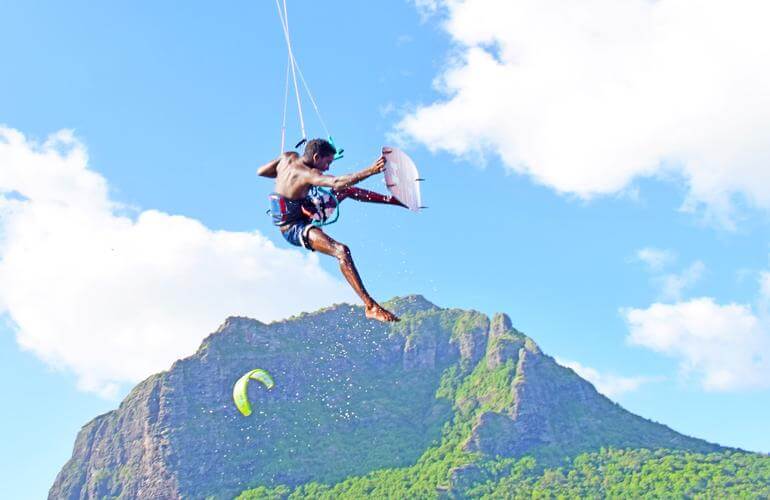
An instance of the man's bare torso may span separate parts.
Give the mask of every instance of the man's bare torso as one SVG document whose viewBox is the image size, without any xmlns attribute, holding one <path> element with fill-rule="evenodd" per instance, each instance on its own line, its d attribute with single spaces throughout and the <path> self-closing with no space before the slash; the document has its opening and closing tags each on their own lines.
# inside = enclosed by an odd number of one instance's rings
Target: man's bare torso
<svg viewBox="0 0 770 500">
<path fill-rule="evenodd" d="M 312 169 L 304 162 L 303 157 L 293 152 L 283 154 L 276 169 L 275 188 L 275 192 L 289 199 L 294 200 L 305 198 L 307 196 L 311 186 L 307 181 L 307 173 Z"/>
</svg>

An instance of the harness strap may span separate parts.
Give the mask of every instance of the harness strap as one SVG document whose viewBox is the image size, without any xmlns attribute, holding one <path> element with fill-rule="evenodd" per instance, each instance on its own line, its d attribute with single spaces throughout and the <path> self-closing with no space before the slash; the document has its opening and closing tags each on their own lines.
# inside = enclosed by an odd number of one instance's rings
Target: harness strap
<svg viewBox="0 0 770 500">
<path fill-rule="evenodd" d="M 270 202 L 270 207 L 265 213 L 271 216 L 275 225 L 283 226 L 299 221 L 298 214 L 304 218 L 309 219 L 312 226 L 319 227 L 331 224 L 337 221 L 339 217 L 339 200 L 333 191 L 313 186 L 306 198 L 297 200 L 290 200 L 277 193 L 271 193 L 268 198 Z M 329 197 L 334 204 L 334 211 L 329 217 L 326 213 L 327 205 L 323 203 L 324 195 Z M 311 205 L 315 210 L 310 209 L 307 205 Z"/>
<path fill-rule="evenodd" d="M 340 202 L 332 190 L 328 190 L 314 185 L 311 189 L 314 197 L 322 199 L 322 193 L 327 195 L 334 201 L 334 211 L 331 217 L 327 217 L 323 206 L 321 206 L 320 216 L 321 220 L 312 219 L 311 224 L 316 227 L 320 227 L 334 223 L 339 219 L 340 209 L 339 210 Z"/>
</svg>

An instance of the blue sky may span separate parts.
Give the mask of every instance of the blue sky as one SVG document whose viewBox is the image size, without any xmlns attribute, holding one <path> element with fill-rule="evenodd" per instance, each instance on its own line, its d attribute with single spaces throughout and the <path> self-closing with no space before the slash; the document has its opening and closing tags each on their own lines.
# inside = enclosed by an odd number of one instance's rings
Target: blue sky
<svg viewBox="0 0 770 500">
<path fill-rule="evenodd" d="M 587 2 L 575 13 L 553 1 L 528 10 L 528 2 L 288 2 L 295 53 L 334 136 L 347 153 L 332 172 L 347 172 L 367 166 L 382 145 L 400 141 L 421 169 L 426 210 L 420 214 L 347 202 L 330 234 L 350 246 L 368 289 L 378 299 L 419 292 L 440 306 L 508 312 L 516 327 L 533 337 L 545 351 L 579 371 L 626 408 L 685 433 L 727 445 L 769 453 L 770 368 L 768 242 L 770 106 L 762 96 L 770 77 L 757 61 L 770 51 L 770 42 L 755 25 L 763 5 L 711 2 L 694 14 L 678 2 Z M 14 498 L 41 498 L 70 454 L 79 426 L 115 406 L 135 382 L 189 353 L 231 313 L 269 320 L 353 298 L 332 260 L 306 255 L 285 243 L 264 213 L 271 182 L 255 177 L 255 167 L 275 156 L 279 148 L 286 52 L 273 3 L 235 2 L 215 8 L 203 1 L 183 4 L 42 2 L 0 5 L 0 45 L 6 48 L 0 95 L 0 378 L 8 409 L 0 417 L 0 481 Z M 309 134 L 323 134 L 305 100 Z M 291 118 L 288 139 L 300 138 L 296 119 Z M 369 179 L 364 186 L 383 190 L 382 179 Z"/>
</svg>

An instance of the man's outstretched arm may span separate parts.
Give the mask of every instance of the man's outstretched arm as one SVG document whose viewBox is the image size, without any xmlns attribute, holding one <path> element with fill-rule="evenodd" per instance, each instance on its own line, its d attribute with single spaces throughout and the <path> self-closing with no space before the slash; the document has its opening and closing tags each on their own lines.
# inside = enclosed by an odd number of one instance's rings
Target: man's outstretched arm
<svg viewBox="0 0 770 500">
<path fill-rule="evenodd" d="M 334 192 L 339 201 L 349 198 L 364 202 L 388 204 L 405 207 L 407 207 L 392 195 L 385 195 L 372 191 L 355 187 L 351 187 Z"/>
<path fill-rule="evenodd" d="M 342 191 L 364 180 L 373 175 L 383 172 L 385 167 L 385 159 L 382 155 L 373 165 L 356 173 L 337 176 L 322 175 L 313 169 L 307 169 L 304 175 L 304 180 L 307 184 L 316 186 L 333 188 L 336 191 Z"/>
</svg>

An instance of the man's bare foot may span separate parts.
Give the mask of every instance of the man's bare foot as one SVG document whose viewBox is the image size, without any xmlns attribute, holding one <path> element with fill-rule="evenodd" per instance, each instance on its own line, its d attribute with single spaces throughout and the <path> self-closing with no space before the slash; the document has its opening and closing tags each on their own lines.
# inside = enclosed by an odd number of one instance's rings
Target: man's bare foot
<svg viewBox="0 0 770 500">
<path fill-rule="evenodd" d="M 370 305 L 365 307 L 365 316 L 370 319 L 378 320 L 384 322 L 396 322 L 401 320 L 392 313 L 385 309 L 375 302 Z"/>
</svg>

